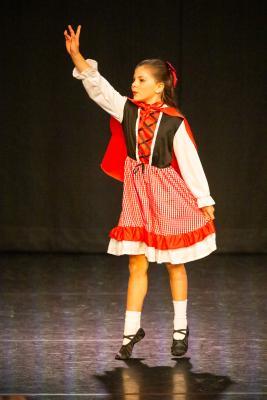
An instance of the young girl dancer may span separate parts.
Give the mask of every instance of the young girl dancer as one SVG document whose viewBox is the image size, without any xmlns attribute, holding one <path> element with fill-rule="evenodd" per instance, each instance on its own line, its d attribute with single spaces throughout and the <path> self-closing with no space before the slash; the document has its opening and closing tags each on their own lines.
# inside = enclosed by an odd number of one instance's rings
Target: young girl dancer
<svg viewBox="0 0 267 400">
<path fill-rule="evenodd" d="M 123 340 L 121 347 L 115 358 L 124 359 L 131 357 L 133 346 L 146 335 L 140 325 L 142 308 L 148 285 L 147 270 L 150 262 L 165 263 L 169 274 L 174 310 L 174 326 L 172 340 L 171 353 L 176 356 L 183 356 L 188 348 L 189 327 L 187 321 L 187 276 L 184 263 L 205 257 L 216 249 L 213 199 L 210 195 L 209 186 L 198 155 L 196 142 L 185 117 L 176 106 L 174 90 L 177 83 L 176 71 L 169 62 L 159 59 L 143 60 L 135 66 L 133 81 L 131 86 L 133 97 L 121 96 L 99 72 L 97 62 L 92 59 L 84 59 L 79 50 L 80 24 L 75 32 L 70 24 L 64 32 L 66 48 L 75 66 L 73 76 L 81 81 L 90 98 L 111 115 L 110 125 L 112 136 L 101 165 L 104 171 L 116 179 L 123 181 L 123 191 L 122 208 L 118 223 L 109 233 L 110 240 L 107 252 L 116 255 L 129 254 L 129 276 Z"/>
</svg>

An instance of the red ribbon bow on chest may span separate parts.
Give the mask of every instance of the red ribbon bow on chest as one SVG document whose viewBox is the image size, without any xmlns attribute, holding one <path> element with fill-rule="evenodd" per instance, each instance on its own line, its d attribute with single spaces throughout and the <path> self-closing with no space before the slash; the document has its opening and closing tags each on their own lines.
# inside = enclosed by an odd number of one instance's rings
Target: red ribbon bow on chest
<svg viewBox="0 0 267 400">
<path fill-rule="evenodd" d="M 157 103 L 150 104 L 140 101 L 138 101 L 128 97 L 128 100 L 135 104 L 139 107 L 141 108 L 141 113 L 142 119 L 144 119 L 150 114 L 156 111 L 162 112 L 172 116 L 181 116 L 183 117 L 181 113 L 179 113 L 177 109 L 174 107 L 168 106 L 164 106 L 164 103 L 161 101 L 155 102 Z"/>
<path fill-rule="evenodd" d="M 162 107 L 164 103 L 160 101 L 150 104 L 141 101 L 137 101 L 132 99 L 130 100 L 135 103 L 137 106 L 141 108 L 141 118 L 144 120 L 151 114 L 156 111 L 160 112 L 164 110 L 162 109 L 165 107 Z"/>
</svg>

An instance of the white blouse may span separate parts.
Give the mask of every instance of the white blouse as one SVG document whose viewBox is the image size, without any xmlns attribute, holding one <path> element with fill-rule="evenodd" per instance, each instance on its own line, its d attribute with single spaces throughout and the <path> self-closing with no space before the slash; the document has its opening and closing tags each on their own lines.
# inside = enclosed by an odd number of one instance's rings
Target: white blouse
<svg viewBox="0 0 267 400">
<path fill-rule="evenodd" d="M 183 179 L 191 191 L 197 199 L 197 203 L 199 208 L 215 204 L 215 202 L 210 195 L 209 187 L 197 150 L 189 136 L 183 120 L 175 134 L 173 141 L 173 148 Z M 102 108 L 120 122 L 122 122 L 123 118 L 124 106 L 127 100 L 127 96 L 123 96 L 117 91 L 113 87 L 98 71 L 98 64 L 96 60 L 90 59 L 85 59 L 90 67 L 80 73 L 75 66 L 72 74 L 74 78 L 82 80 L 83 85 L 90 98 L 94 101 Z"/>
</svg>

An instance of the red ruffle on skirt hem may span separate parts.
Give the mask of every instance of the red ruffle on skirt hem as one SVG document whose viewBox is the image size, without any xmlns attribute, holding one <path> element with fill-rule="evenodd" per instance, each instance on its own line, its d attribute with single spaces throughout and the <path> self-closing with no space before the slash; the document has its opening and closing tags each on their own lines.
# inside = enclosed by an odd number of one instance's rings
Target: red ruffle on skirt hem
<svg viewBox="0 0 267 400">
<path fill-rule="evenodd" d="M 145 228 L 141 227 L 119 226 L 114 227 L 109 233 L 109 237 L 115 239 L 119 241 L 130 241 L 145 242 L 149 247 L 153 247 L 157 249 L 165 250 L 170 249 L 174 249 L 191 246 L 192 245 L 203 240 L 209 235 L 215 232 L 215 228 L 214 224 L 212 220 L 210 220 L 202 227 L 193 231 L 181 234 L 173 235 L 158 235 L 151 232 L 147 232 Z"/>
</svg>

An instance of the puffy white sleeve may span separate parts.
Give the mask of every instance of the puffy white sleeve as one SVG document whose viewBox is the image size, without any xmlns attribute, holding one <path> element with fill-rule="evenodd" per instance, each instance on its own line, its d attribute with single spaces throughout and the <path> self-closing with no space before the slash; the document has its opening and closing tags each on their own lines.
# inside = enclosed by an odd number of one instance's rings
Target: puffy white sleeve
<svg viewBox="0 0 267 400">
<path fill-rule="evenodd" d="M 98 64 L 96 60 L 90 59 L 86 59 L 86 61 L 90 67 L 82 72 L 79 72 L 76 66 L 73 70 L 72 74 L 74 78 L 82 80 L 83 85 L 86 91 L 90 98 L 94 101 L 102 108 L 120 122 L 122 123 L 124 106 L 128 97 L 123 96 L 113 88 L 111 84 L 99 73 L 98 68 Z"/>
<path fill-rule="evenodd" d="M 197 199 L 197 203 L 199 208 L 215 204 L 215 202 L 211 196 L 208 183 L 196 148 L 189 135 L 186 128 L 184 120 L 180 125 L 174 137 L 173 143 L 174 151 L 182 176 L 186 184 L 193 194 Z"/>
</svg>

